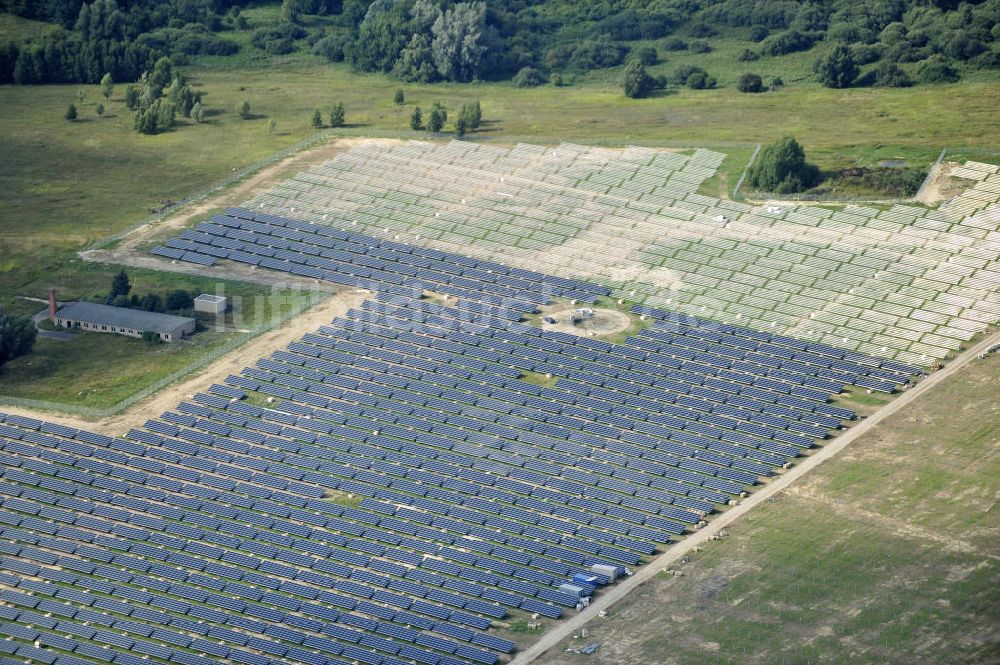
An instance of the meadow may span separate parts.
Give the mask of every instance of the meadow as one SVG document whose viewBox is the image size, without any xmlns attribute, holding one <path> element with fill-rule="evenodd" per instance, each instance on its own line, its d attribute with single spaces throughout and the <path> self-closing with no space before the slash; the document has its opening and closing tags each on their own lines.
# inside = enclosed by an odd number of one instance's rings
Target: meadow
<svg viewBox="0 0 1000 665">
<path fill-rule="evenodd" d="M 1000 616 L 995 594 L 1000 575 L 995 549 L 1000 526 L 994 507 L 1000 466 L 994 453 L 1000 442 L 1000 408 L 993 397 L 999 387 L 1000 356 L 975 361 L 930 393 L 900 411 L 793 487 L 763 505 L 677 568 L 682 575 L 660 574 L 613 608 L 608 618 L 591 622 L 587 642 L 602 642 L 601 650 L 589 660 L 598 664 L 771 663 L 988 663 L 1000 656 L 996 629 Z M 539 662 L 563 665 L 576 660 L 554 652 Z M 583 640 L 569 640 L 562 647 L 582 646 Z"/>
</svg>

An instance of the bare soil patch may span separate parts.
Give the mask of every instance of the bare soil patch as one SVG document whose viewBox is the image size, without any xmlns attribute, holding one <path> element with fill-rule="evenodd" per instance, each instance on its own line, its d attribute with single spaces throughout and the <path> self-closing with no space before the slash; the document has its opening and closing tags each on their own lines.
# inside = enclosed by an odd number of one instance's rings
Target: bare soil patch
<svg viewBox="0 0 1000 665">
<path fill-rule="evenodd" d="M 574 312 L 579 308 L 573 304 L 559 303 L 541 308 L 542 315 L 541 326 L 544 331 L 562 332 L 583 337 L 601 337 L 618 334 L 628 329 L 632 323 L 632 319 L 628 314 L 611 309 L 603 308 L 593 308 L 593 314 L 588 318 L 574 322 Z M 547 318 L 555 319 L 555 323 L 546 322 Z"/>
</svg>

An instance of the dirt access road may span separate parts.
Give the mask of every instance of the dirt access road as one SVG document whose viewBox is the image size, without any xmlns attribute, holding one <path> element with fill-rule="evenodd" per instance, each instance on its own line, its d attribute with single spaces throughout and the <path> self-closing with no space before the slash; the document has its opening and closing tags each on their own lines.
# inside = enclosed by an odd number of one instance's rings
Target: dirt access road
<svg viewBox="0 0 1000 665">
<path fill-rule="evenodd" d="M 709 521 L 708 526 L 670 546 L 666 552 L 641 568 L 631 577 L 601 593 L 589 607 L 546 633 L 534 644 L 520 653 L 511 661 L 510 665 L 526 665 L 533 662 L 571 636 L 642 584 L 652 578 L 661 570 L 674 564 L 763 502 L 792 487 L 794 483 L 824 462 L 832 458 L 854 441 L 864 436 L 878 424 L 929 391 L 974 359 L 992 344 L 1000 343 L 1000 332 L 995 332 L 961 354 L 941 370 L 934 373 L 866 419 L 837 437 L 782 475 L 774 479 L 734 507 Z"/>
</svg>

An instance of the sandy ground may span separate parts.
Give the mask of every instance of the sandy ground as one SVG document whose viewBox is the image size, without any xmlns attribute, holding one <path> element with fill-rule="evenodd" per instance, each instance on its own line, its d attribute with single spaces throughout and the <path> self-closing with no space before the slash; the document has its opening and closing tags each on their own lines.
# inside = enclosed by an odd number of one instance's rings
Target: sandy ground
<svg viewBox="0 0 1000 665">
<path fill-rule="evenodd" d="M 594 309 L 593 318 L 573 325 L 571 312 L 577 307 L 570 304 L 558 304 L 540 308 L 542 317 L 550 316 L 556 319 L 557 323 L 550 324 L 543 321 L 541 325 L 543 330 L 566 333 L 583 337 L 602 337 L 616 334 L 628 329 L 632 322 L 627 314 L 612 309 L 600 308 Z"/>
<path fill-rule="evenodd" d="M 121 436 L 131 428 L 140 426 L 148 419 L 175 408 L 179 402 L 189 399 L 197 392 L 204 392 L 214 383 L 219 383 L 230 374 L 238 373 L 257 359 L 268 355 L 338 317 L 344 315 L 351 308 L 357 306 L 370 295 L 361 293 L 345 292 L 330 297 L 296 317 L 288 320 L 281 326 L 257 337 L 238 349 L 211 364 L 141 401 L 122 412 L 113 416 L 95 421 L 82 418 L 1 405 L 0 411 L 41 419 L 112 436 Z"/>
<path fill-rule="evenodd" d="M 936 171 L 915 198 L 916 202 L 928 205 L 935 205 L 960 193 L 966 187 L 951 179 L 952 172 L 962 165 L 956 162 L 943 162 L 938 166 Z"/>
</svg>

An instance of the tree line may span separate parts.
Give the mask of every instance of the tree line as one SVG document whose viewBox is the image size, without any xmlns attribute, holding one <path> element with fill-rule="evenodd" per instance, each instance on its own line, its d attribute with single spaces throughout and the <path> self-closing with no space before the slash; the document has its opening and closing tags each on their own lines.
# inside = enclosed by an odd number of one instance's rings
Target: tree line
<svg viewBox="0 0 1000 665">
<path fill-rule="evenodd" d="M 255 27 L 241 12 L 241 0 L 0 0 L 1 7 L 18 15 L 57 23 L 64 29 L 44 38 L 0 46 L 0 81 L 20 83 L 95 83 L 108 71 L 119 81 L 134 81 L 163 55 L 182 63 L 184 57 L 204 54 L 225 55 L 238 51 L 237 42 L 224 36 L 227 30 L 253 30 L 249 47 L 277 54 L 306 49 L 331 61 L 347 61 L 358 71 L 390 73 L 407 82 L 491 80 L 518 77 L 518 85 L 536 85 L 548 80 L 558 84 L 566 74 L 617 66 L 643 57 L 632 42 L 656 40 L 660 51 L 710 52 L 722 32 L 750 40 L 751 46 L 735 56 L 739 61 L 750 62 L 821 47 L 815 74 L 827 85 L 897 85 L 955 80 L 962 69 L 996 68 L 1000 59 L 995 43 L 1000 33 L 1000 2 L 959 2 L 955 0 L 823 0 L 780 0 L 772 2 L 737 0 L 599 0 L 588 2 L 569 0 L 282 0 L 279 20 Z M 324 27 L 312 27 L 308 15 L 325 15 Z M 913 75 L 900 74 L 909 62 Z M 863 75 L 864 67 L 880 63 Z"/>
</svg>

